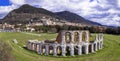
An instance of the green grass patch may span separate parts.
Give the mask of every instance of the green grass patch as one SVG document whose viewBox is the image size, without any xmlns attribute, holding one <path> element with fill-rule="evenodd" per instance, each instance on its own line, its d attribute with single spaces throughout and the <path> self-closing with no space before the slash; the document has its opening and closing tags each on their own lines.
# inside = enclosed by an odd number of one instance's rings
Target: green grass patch
<svg viewBox="0 0 120 61">
<path fill-rule="evenodd" d="M 98 51 L 95 53 L 91 53 L 87 55 L 82 55 L 80 56 L 76 55 L 75 57 L 67 56 L 69 57 L 65 57 L 59 56 L 61 57 L 55 57 L 51 55 L 47 56 L 42 55 L 38 55 L 38 54 L 32 51 L 31 51 L 28 50 L 24 48 L 23 49 L 24 45 L 26 45 L 27 40 L 31 40 L 29 39 L 33 40 L 36 39 L 41 41 L 44 40 L 49 39 L 47 40 L 54 39 L 55 39 L 57 35 L 58 34 L 44 33 L 40 33 L 41 36 L 27 34 L 23 33 L 7 32 L 2 32 L 4 33 L 0 33 L 0 39 L 4 40 L 5 42 L 9 43 L 12 48 L 12 54 L 15 56 L 16 60 L 17 61 L 120 61 L 120 36 L 112 35 L 105 34 L 104 37 L 104 47 L 103 49 Z M 13 43 L 13 41 L 11 40 L 16 39 L 18 42 L 18 44 Z M 92 40 L 96 39 L 94 38 L 94 37 L 90 39 Z M 35 33 L 33 34 L 37 34 L 39 33 Z M 95 36 L 94 34 L 93 36 Z"/>
</svg>

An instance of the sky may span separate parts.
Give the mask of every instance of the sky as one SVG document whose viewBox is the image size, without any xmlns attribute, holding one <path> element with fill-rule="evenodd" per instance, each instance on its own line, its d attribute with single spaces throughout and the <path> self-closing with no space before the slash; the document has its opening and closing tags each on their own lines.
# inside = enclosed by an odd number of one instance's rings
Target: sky
<svg viewBox="0 0 120 61">
<path fill-rule="evenodd" d="M 91 21 L 97 22 L 103 25 L 114 26 L 120 26 L 120 0 L 0 0 L 0 18 L 3 18 L 5 16 L 11 11 L 18 8 L 24 4 L 29 4 L 36 7 L 40 8 L 40 7 L 48 10 L 53 12 L 68 11 L 75 13 L 85 18 L 90 20 Z"/>
</svg>

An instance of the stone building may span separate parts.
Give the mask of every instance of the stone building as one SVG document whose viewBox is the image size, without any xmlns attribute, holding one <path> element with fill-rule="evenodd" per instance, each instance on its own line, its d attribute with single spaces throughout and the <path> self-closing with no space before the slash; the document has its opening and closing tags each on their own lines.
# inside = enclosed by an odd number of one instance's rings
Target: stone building
<svg viewBox="0 0 120 61">
<path fill-rule="evenodd" d="M 30 40 L 27 42 L 27 48 L 30 50 L 36 51 L 37 53 L 42 55 L 43 54 L 47 55 L 52 54 L 54 55 L 52 56 L 57 56 L 58 54 L 64 56 L 69 53 L 71 56 L 78 55 L 87 54 L 92 53 L 98 50 L 102 49 L 103 45 L 103 34 L 100 34 L 96 35 L 96 39 L 95 40 L 91 42 L 90 39 L 90 35 L 89 31 L 82 30 L 80 31 L 63 31 L 59 32 L 59 33 L 55 41 L 46 41 L 48 40 L 44 41 Z"/>
</svg>

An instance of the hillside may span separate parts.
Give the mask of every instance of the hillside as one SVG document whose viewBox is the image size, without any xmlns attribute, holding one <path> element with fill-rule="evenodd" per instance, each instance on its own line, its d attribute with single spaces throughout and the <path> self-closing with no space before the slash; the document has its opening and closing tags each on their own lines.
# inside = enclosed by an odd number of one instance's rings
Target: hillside
<svg viewBox="0 0 120 61">
<path fill-rule="evenodd" d="M 42 8 L 38 8 L 31 6 L 27 4 L 26 4 L 22 6 L 17 9 L 16 9 L 12 11 L 6 16 L 3 18 L 3 22 L 12 23 L 10 24 L 24 23 L 24 24 L 29 23 L 31 19 L 35 21 L 32 22 L 39 21 L 41 21 L 45 16 L 46 20 L 51 19 L 51 21 L 55 21 L 64 22 L 66 21 L 74 23 L 78 23 L 90 26 L 93 25 L 100 25 L 100 24 L 87 20 L 80 16 L 78 16 L 78 15 L 67 11 L 55 13 L 52 12 Z"/>
<path fill-rule="evenodd" d="M 34 40 L 34 39 L 43 40 L 47 39 L 49 40 L 57 37 L 55 36 L 58 34 L 42 33 L 38 35 L 42 35 L 40 36 L 31 35 L 35 33 L 28 34 L 26 33 L 18 33 L 12 32 L 14 33 L 10 32 L 3 32 L 5 33 L 0 33 L 0 38 L 6 42 L 8 42 L 10 46 L 11 46 L 13 51 L 12 52 L 13 56 L 14 55 L 16 59 L 16 61 L 57 61 L 55 60 L 60 61 L 120 61 L 120 48 L 119 50 L 120 46 L 120 36 L 112 35 L 105 34 L 104 37 L 104 47 L 103 49 L 96 52 L 97 53 L 92 53 L 88 55 L 84 55 L 84 54 L 80 56 L 76 55 L 75 57 L 69 57 L 71 56 L 65 57 L 54 57 L 50 55 L 51 56 L 43 56 L 39 55 L 36 53 L 32 51 L 30 51 L 24 48 L 24 45 L 26 45 L 26 41 L 31 39 Z M 18 44 L 13 43 L 13 41 L 11 40 L 16 39 L 18 42 Z"/>
<path fill-rule="evenodd" d="M 92 25 L 101 25 L 101 24 L 87 20 L 84 18 L 74 13 L 68 11 L 64 11 L 62 12 L 56 12 L 56 16 L 57 15 L 65 19 L 70 22 L 79 23 L 87 24 Z"/>
<path fill-rule="evenodd" d="M 49 11 L 42 8 L 38 8 L 31 6 L 27 4 L 26 4 L 22 6 L 17 9 L 16 9 L 12 11 L 5 17 L 4 16 L 4 20 L 3 18 L 4 22 L 13 23 L 28 23 L 31 19 L 39 21 L 44 17 L 49 18 L 55 18 L 59 19 L 59 17 L 53 13 Z"/>
</svg>

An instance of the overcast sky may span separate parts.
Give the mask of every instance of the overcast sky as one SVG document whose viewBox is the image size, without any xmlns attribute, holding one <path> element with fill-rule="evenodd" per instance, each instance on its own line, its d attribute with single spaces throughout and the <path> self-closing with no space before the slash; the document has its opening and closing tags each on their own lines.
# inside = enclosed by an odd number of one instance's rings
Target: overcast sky
<svg viewBox="0 0 120 61">
<path fill-rule="evenodd" d="M 104 25 L 115 26 L 120 26 L 120 0 L 0 0 L 0 18 L 2 18 L 6 15 L 12 10 L 17 8 L 24 4 L 29 4 L 36 7 L 40 7 L 44 8 L 53 12 L 68 11 L 75 13 L 83 17 L 92 21 L 100 23 Z"/>
</svg>

